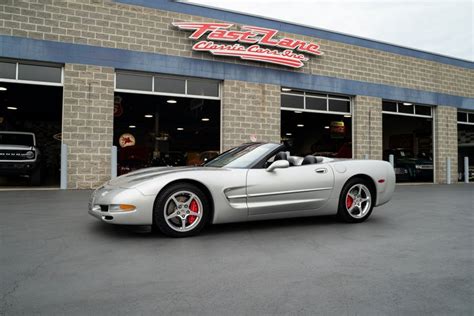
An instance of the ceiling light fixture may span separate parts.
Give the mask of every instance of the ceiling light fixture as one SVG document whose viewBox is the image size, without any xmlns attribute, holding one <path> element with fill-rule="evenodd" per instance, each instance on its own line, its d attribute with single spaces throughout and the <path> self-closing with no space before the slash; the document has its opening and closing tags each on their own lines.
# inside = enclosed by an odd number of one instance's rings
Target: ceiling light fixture
<svg viewBox="0 0 474 316">
<path fill-rule="evenodd" d="M 412 106 L 413 104 L 414 103 L 407 102 L 403 102 L 403 105 L 406 106 Z"/>
<path fill-rule="evenodd" d="M 303 113 L 301 112 L 303 111 L 294 111 L 294 113 L 299 114 Z"/>
<path fill-rule="evenodd" d="M 171 104 L 175 104 L 178 102 L 176 100 L 170 99 L 166 101 L 168 102 L 167 103 Z"/>
<path fill-rule="evenodd" d="M 154 116 L 150 114 L 147 114 L 143 116 L 146 118 L 151 118 Z"/>
<path fill-rule="evenodd" d="M 6 108 L 9 110 L 17 110 L 18 108 L 17 107 L 9 106 Z"/>
<path fill-rule="evenodd" d="M 182 131 L 185 129 L 181 127 L 178 127 L 177 129 L 178 131 Z"/>
<path fill-rule="evenodd" d="M 289 92 L 293 89 L 287 88 L 282 88 L 280 89 L 284 92 Z"/>
<path fill-rule="evenodd" d="M 211 120 L 208 118 L 202 118 L 201 121 L 205 121 L 206 122 Z"/>
<path fill-rule="evenodd" d="M 0 91 L 5 91 L 8 89 L 5 87 L 0 87 Z"/>
<path fill-rule="evenodd" d="M 297 127 L 304 127 L 304 124 L 297 124 Z"/>
<path fill-rule="evenodd" d="M 345 118 L 351 118 L 351 115 L 349 114 L 344 115 Z"/>
<path fill-rule="evenodd" d="M 292 136 L 292 133 L 286 133 L 287 136 Z"/>
<path fill-rule="evenodd" d="M 133 128 L 132 129 L 137 127 L 134 125 L 129 125 L 129 128 Z"/>
<path fill-rule="evenodd" d="M 324 129 L 329 129 L 331 127 L 327 126 L 324 126 Z"/>
</svg>

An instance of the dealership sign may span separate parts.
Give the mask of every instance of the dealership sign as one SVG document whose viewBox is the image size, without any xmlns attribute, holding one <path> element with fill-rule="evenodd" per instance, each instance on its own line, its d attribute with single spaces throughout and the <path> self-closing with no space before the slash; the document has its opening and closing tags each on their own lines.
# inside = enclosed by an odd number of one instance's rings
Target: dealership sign
<svg viewBox="0 0 474 316">
<path fill-rule="evenodd" d="M 318 44 L 289 38 L 277 38 L 278 30 L 252 26 L 242 26 L 241 30 L 229 30 L 235 24 L 225 23 L 181 22 L 174 22 L 173 25 L 179 29 L 193 31 L 189 38 L 198 41 L 193 45 L 192 49 L 196 51 L 208 52 L 214 55 L 223 56 L 239 57 L 242 59 L 276 64 L 296 68 L 304 67 L 304 62 L 309 60 L 308 55 L 314 55 L 318 56 L 324 54 L 319 50 L 320 46 Z"/>
</svg>

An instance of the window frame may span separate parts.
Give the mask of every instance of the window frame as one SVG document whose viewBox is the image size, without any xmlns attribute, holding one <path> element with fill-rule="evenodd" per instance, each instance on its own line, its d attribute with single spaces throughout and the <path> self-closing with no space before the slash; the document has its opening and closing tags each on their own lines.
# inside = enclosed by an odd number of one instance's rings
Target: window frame
<svg viewBox="0 0 474 316">
<path fill-rule="evenodd" d="M 222 92 L 222 88 L 221 81 L 212 79 L 195 77 L 189 77 L 175 76 L 166 74 L 154 73 L 140 72 L 123 70 L 117 69 L 114 73 L 114 92 L 130 93 L 139 94 L 154 95 L 163 96 L 178 97 L 193 98 L 202 99 L 217 100 L 221 100 Z M 117 74 L 120 73 L 134 75 L 140 75 L 151 76 L 152 78 L 151 91 L 143 90 L 125 89 L 121 88 L 117 88 Z M 218 96 L 214 96 L 198 95 L 188 94 L 188 80 L 198 80 L 215 81 L 218 85 Z M 174 93 L 164 92 L 155 91 L 155 77 L 175 79 L 185 80 L 185 94 L 178 93 Z"/>
<path fill-rule="evenodd" d="M 457 113 L 465 113 L 466 115 L 466 121 L 459 121 L 457 118 L 457 124 L 466 125 L 474 125 L 474 111 L 473 112 L 469 111 L 462 110 L 458 110 Z M 470 119 L 473 119 L 472 123 L 470 120 Z"/>
<path fill-rule="evenodd" d="M 30 61 L 12 60 L 0 59 L 0 62 L 9 63 L 15 64 L 15 78 L 13 79 L 0 77 L 0 82 L 14 83 L 25 84 L 29 84 L 49 86 L 57 86 L 62 87 L 64 84 L 64 66 L 60 64 L 47 63 L 43 62 L 34 62 Z M 60 82 L 56 82 L 36 80 L 31 80 L 19 79 L 19 64 L 25 65 L 42 66 L 46 67 L 59 68 L 61 69 Z"/>
<path fill-rule="evenodd" d="M 280 104 L 281 110 L 294 111 L 313 113 L 321 113 L 341 115 L 352 115 L 352 97 L 345 95 L 339 95 L 322 92 L 310 91 L 305 91 L 294 89 L 298 93 L 293 93 L 290 91 L 285 91 L 282 89 L 292 89 L 285 87 L 281 87 L 280 91 L 281 95 L 287 95 L 301 97 L 303 98 L 303 108 L 299 108 L 285 107 Z M 345 101 L 349 103 L 349 112 L 330 111 L 329 108 L 329 100 Z M 307 108 L 307 98 L 314 99 L 321 99 L 326 100 L 326 110 L 316 110 Z M 320 95 L 313 95 L 318 94 Z"/>
<path fill-rule="evenodd" d="M 395 107 L 396 111 L 384 111 L 382 106 L 382 112 L 383 114 L 387 114 L 405 116 L 416 117 L 429 118 L 433 118 L 433 106 L 429 105 L 421 104 L 410 102 L 413 109 L 412 113 L 401 112 L 399 111 L 399 107 L 404 107 L 403 103 L 408 101 L 381 100 L 383 101 L 381 102 L 388 102 L 395 103 Z M 420 106 L 425 107 L 430 109 L 430 115 L 418 114 L 416 114 L 416 110 L 417 106 Z"/>
</svg>

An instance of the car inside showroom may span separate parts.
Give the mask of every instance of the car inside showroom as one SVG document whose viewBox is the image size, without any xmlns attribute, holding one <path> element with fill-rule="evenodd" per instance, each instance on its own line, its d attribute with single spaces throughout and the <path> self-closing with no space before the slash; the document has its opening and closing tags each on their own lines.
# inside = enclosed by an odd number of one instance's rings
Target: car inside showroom
<svg viewBox="0 0 474 316">
<path fill-rule="evenodd" d="M 34 63 L 20 63 L 0 61 L 0 77 L 5 81 L 0 83 L 0 187 L 37 186 L 47 187 L 59 187 L 61 133 L 62 131 L 62 67 L 57 65 Z M 30 151 L 31 157 L 24 155 Z"/>
<path fill-rule="evenodd" d="M 114 144 L 118 149 L 118 176 L 144 167 L 200 165 L 216 156 L 220 150 L 220 81 L 141 73 L 118 72 L 116 76 L 116 86 L 114 100 Z"/>
</svg>

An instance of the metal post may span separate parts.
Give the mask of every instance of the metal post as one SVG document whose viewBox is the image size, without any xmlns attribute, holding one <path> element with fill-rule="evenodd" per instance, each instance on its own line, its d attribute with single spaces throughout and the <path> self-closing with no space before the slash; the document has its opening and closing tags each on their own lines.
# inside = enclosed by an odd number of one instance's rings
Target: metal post
<svg viewBox="0 0 474 316">
<path fill-rule="evenodd" d="M 68 148 L 67 144 L 62 143 L 61 146 L 61 155 L 60 160 L 61 158 L 60 165 L 60 189 L 64 190 L 67 189 L 67 164 Z"/>
<path fill-rule="evenodd" d="M 394 156 L 395 155 L 391 154 L 389 156 L 389 161 L 392 166 L 393 168 L 394 166 Z"/>
<path fill-rule="evenodd" d="M 111 177 L 112 179 L 117 177 L 117 148 L 116 146 L 112 146 L 111 151 Z"/>
<path fill-rule="evenodd" d="M 365 154 L 364 157 L 365 160 L 368 160 L 369 159 L 368 154 Z"/>
<path fill-rule="evenodd" d="M 469 157 L 465 156 L 467 157 L 464 157 L 464 181 L 465 183 L 469 183 Z"/>
<path fill-rule="evenodd" d="M 446 176 L 447 176 L 446 182 L 447 184 L 451 184 L 451 161 L 450 157 L 447 157 L 446 160 L 446 167 L 447 165 L 446 174 L 447 172 Z"/>
</svg>

